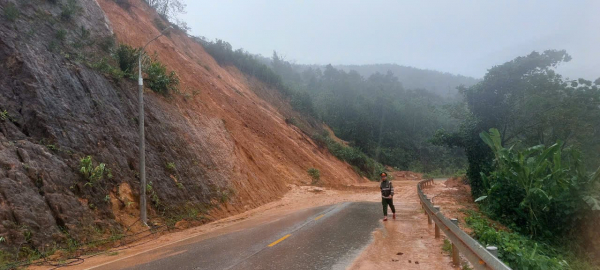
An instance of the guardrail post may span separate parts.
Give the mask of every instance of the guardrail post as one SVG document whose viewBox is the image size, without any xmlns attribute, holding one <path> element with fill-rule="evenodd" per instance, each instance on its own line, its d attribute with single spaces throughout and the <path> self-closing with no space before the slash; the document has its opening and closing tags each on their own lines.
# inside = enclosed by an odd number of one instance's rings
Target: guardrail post
<svg viewBox="0 0 600 270">
<path fill-rule="evenodd" d="M 440 229 L 437 223 L 435 225 L 435 237 L 436 239 L 440 237 Z M 440 206 L 434 206 L 434 210 L 435 208 L 436 212 L 439 212 L 440 210 Z"/>
<path fill-rule="evenodd" d="M 454 265 L 459 265 L 460 263 L 460 258 L 458 249 L 454 243 L 452 243 L 452 260 Z M 450 219 L 452 223 L 458 227 L 458 219 L 454 218 Z"/>
<path fill-rule="evenodd" d="M 458 249 L 454 243 L 452 245 L 452 261 L 454 265 L 460 265 L 460 258 Z"/>
<path fill-rule="evenodd" d="M 454 218 L 450 219 L 451 222 L 458 227 L 459 226 L 458 223 L 458 219 Z"/>
<path fill-rule="evenodd" d="M 498 248 L 494 246 L 487 246 L 486 248 L 494 257 L 498 257 Z"/>
</svg>

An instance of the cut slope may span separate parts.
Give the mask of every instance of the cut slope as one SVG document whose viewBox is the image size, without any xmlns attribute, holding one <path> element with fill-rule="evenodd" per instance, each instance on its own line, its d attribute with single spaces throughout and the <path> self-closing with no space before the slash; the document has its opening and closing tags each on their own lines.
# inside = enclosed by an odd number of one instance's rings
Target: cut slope
<svg viewBox="0 0 600 270">
<path fill-rule="evenodd" d="M 135 46 L 141 46 L 159 33 L 152 24 L 156 14 L 140 1 L 134 1 L 130 11 L 125 11 L 111 0 L 77 0 L 80 10 L 68 21 L 61 19 L 62 6 L 46 1 L 35 5 L 26 1 L 16 3 L 21 15 L 11 24 L 4 19 L 0 35 L 0 111 L 7 110 L 10 119 L 0 121 L 0 235 L 7 239 L 0 243 L 0 250 L 14 254 L 19 246 L 42 250 L 65 242 L 69 237 L 81 242 L 104 236 L 111 230 L 136 220 L 139 196 L 137 132 L 137 88 L 134 81 L 125 79 L 114 81 L 87 66 L 85 60 L 77 60 L 70 48 L 84 28 L 90 31 L 90 39 L 101 41 L 115 33 L 119 41 Z M 287 190 L 287 183 L 310 182 L 307 168 L 314 167 L 320 170 L 323 184 L 341 185 L 363 181 L 349 166 L 316 147 L 312 140 L 293 127 L 286 125 L 283 117 L 274 106 L 257 96 L 253 90 L 271 95 L 271 100 L 279 101 L 278 107 L 288 107 L 274 89 L 243 75 L 233 67 L 221 68 L 203 49 L 184 34 L 174 32 L 168 37 L 162 37 L 148 47 L 148 52 L 156 52 L 159 59 L 180 76 L 182 94 L 168 98 L 146 91 L 146 149 L 147 177 L 152 186 L 149 209 L 151 219 L 192 210 L 218 209 L 208 214 L 217 217 L 246 210 L 281 197 Z M 79 174 L 79 160 L 88 154 L 111 169 L 113 177 L 90 185 Z M 167 163 L 173 163 L 176 167 L 169 169 Z M 62 38 L 57 43 L 58 32 Z"/>
</svg>

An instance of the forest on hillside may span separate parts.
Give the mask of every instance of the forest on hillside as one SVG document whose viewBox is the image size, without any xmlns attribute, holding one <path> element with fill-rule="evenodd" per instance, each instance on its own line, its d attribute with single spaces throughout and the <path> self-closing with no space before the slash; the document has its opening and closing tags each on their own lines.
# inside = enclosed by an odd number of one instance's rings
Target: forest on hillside
<svg viewBox="0 0 600 270">
<path fill-rule="evenodd" d="M 410 170 L 436 174 L 451 174 L 465 166 L 462 150 L 433 145 L 430 141 L 431 135 L 438 129 L 454 130 L 459 123 L 449 116 L 448 110 L 451 106 L 451 100 L 425 89 L 407 89 L 399 79 L 390 71 L 383 73 L 374 73 L 366 78 L 354 70 L 347 72 L 328 65 L 321 69 L 292 64 L 282 59 L 274 52 L 270 66 L 293 90 L 306 96 L 301 104 L 294 106 L 305 111 L 331 126 L 337 136 L 349 142 L 383 164 L 393 166 L 403 170 Z"/>
<path fill-rule="evenodd" d="M 393 73 L 406 89 L 424 89 L 437 94 L 445 98 L 451 98 L 462 99 L 457 88 L 462 85 L 466 87 L 470 87 L 481 80 L 466 76 L 431 70 L 423 69 L 395 64 L 369 64 L 367 65 L 336 65 L 335 68 L 348 72 L 354 70 L 364 77 L 368 77 L 374 74 L 379 73 L 385 74 L 389 71 Z"/>
</svg>

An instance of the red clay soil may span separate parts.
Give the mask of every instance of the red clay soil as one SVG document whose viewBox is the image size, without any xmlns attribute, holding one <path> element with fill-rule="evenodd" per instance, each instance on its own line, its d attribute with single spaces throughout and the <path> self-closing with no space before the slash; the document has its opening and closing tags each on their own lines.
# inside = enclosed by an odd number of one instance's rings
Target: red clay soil
<svg viewBox="0 0 600 270">
<path fill-rule="evenodd" d="M 166 65 L 169 70 L 175 70 L 181 81 L 180 88 L 184 95 L 175 95 L 170 102 L 170 112 L 184 115 L 189 121 L 189 137 L 201 132 L 213 132 L 223 138 L 220 133 L 224 130 L 227 134 L 226 138 L 215 142 L 214 151 L 230 161 L 227 170 L 236 195 L 231 202 L 210 213 L 213 219 L 245 211 L 281 197 L 286 190 L 287 184 L 303 184 L 311 181 L 306 171 L 313 166 L 321 171 L 321 181 L 326 185 L 346 185 L 366 181 L 353 171 L 351 167 L 335 158 L 325 150 L 319 149 L 311 139 L 296 128 L 285 123 L 285 118 L 276 107 L 263 99 L 279 102 L 278 107 L 289 107 L 275 90 L 243 74 L 233 67 L 222 67 L 198 44 L 181 32 L 174 31 L 167 37 L 161 37 L 147 47 L 147 52 L 156 52 L 158 59 Z M 149 40 L 159 34 L 153 22 L 159 16 L 142 1 L 131 1 L 132 7 L 128 12 L 111 0 L 97 0 L 108 19 L 119 42 L 136 47 L 142 46 Z M 256 93 L 263 93 L 262 99 Z M 155 95 L 148 91 L 147 95 Z"/>
</svg>

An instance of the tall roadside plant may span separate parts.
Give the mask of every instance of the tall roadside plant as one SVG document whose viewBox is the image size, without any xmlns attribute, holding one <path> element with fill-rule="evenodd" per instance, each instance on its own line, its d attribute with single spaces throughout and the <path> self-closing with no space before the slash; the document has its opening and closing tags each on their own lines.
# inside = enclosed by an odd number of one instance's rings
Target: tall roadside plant
<svg viewBox="0 0 600 270">
<path fill-rule="evenodd" d="M 493 128 L 486 132 L 479 133 L 481 138 L 494 154 L 493 170 L 488 174 L 481 173 L 481 178 L 486 195 L 479 197 L 476 201 L 481 201 L 484 208 L 491 217 L 504 223 L 513 229 L 530 235 L 536 238 L 555 238 L 568 232 L 591 211 L 596 211 L 600 210 L 598 194 L 593 191 L 597 188 L 600 173 L 588 174 L 584 168 L 578 151 L 561 149 L 564 144 L 560 141 L 548 147 L 541 145 L 520 149 L 514 145 L 508 148 L 502 147 L 502 136 L 497 129 Z"/>
</svg>

